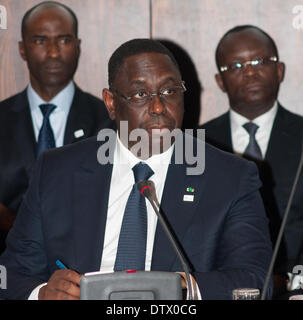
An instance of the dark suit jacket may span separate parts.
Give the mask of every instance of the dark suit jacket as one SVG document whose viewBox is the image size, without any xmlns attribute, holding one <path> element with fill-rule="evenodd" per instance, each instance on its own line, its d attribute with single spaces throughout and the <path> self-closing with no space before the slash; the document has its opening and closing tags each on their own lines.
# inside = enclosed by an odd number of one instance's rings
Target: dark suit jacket
<svg viewBox="0 0 303 320">
<path fill-rule="evenodd" d="M 36 159 L 36 143 L 26 91 L 26 90 L 0 103 L 0 201 L 9 208 L 15 211 L 19 208 L 23 195 L 27 188 L 33 165 Z M 64 139 L 64 144 L 72 143 L 97 134 L 100 129 L 112 126 L 112 123 L 108 116 L 104 103 L 99 99 L 81 90 L 76 86 L 75 94 L 68 117 Z M 85 135 L 77 139 L 74 135 L 74 132 L 79 129 L 83 129 Z M 0 244 L 0 252 L 2 251 L 3 241 Z M 3 233 L 1 237 L 6 237 Z"/>
<path fill-rule="evenodd" d="M 203 299 L 231 299 L 233 288 L 244 287 L 262 288 L 271 255 L 271 246 L 266 216 L 259 192 L 260 183 L 255 165 L 239 158 L 206 145 L 206 161 L 205 170 L 202 175 L 186 175 L 187 164 L 170 164 L 167 175 L 161 203 L 161 207 L 180 244 L 191 269 L 197 280 Z M 14 225 L 8 236 L 8 248 L 0 258 L 0 264 L 6 266 L 8 277 L 7 290 L 0 290 L 0 298 L 27 298 L 31 291 L 39 284 L 47 281 L 56 268 L 55 260 L 60 259 L 70 268 L 82 273 L 99 270 L 101 262 L 112 168 L 112 164 L 100 165 L 96 160 L 99 144 L 94 137 L 84 141 L 47 152 L 38 161 L 31 185 L 26 195 Z M 158 223 L 155 236 L 151 270 L 181 271 L 182 268 L 162 228 Z M 182 201 L 187 187 L 194 187 L 194 202 Z"/>
<path fill-rule="evenodd" d="M 266 211 L 270 220 L 270 227 L 272 240 L 275 244 L 283 216 L 286 208 L 300 159 L 302 150 L 303 124 L 303 118 L 300 116 L 288 111 L 279 104 L 278 111 L 273 126 L 264 162 L 259 165 L 261 179 L 263 184 L 261 191 L 265 206 Z M 282 241 L 275 269 L 278 272 L 292 271 L 292 267 L 296 264 L 302 263 L 303 243 L 303 177 L 301 175 L 288 219 L 284 237 Z M 206 141 L 221 149 L 233 153 L 232 146 L 230 120 L 229 111 L 221 116 L 206 123 L 201 127 L 206 129 Z"/>
</svg>

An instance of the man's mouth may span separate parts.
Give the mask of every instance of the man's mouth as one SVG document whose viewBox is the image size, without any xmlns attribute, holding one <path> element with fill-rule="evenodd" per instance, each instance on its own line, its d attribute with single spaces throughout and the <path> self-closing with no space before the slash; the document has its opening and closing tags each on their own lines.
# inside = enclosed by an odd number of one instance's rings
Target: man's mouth
<svg viewBox="0 0 303 320">
<path fill-rule="evenodd" d="M 152 135 L 155 136 L 168 134 L 170 133 L 170 129 L 166 127 L 162 128 L 153 128 L 152 131 Z"/>
<path fill-rule="evenodd" d="M 147 128 L 148 133 L 155 137 L 158 136 L 162 136 L 170 133 L 172 129 L 170 128 L 172 127 L 166 124 L 167 125 L 162 124 L 164 125 L 157 125 L 151 126 Z"/>
<path fill-rule="evenodd" d="M 260 83 L 251 83 L 253 84 L 249 84 L 245 86 L 245 90 L 248 91 L 255 91 L 259 90 L 263 88 L 263 85 Z"/>
<path fill-rule="evenodd" d="M 62 71 L 62 68 L 49 68 L 45 69 L 47 73 L 57 73 Z"/>
<path fill-rule="evenodd" d="M 47 71 L 45 72 L 51 73 L 55 73 L 59 72 L 63 70 L 63 65 L 61 64 L 48 64 L 50 65 L 46 65 L 44 69 Z"/>
</svg>

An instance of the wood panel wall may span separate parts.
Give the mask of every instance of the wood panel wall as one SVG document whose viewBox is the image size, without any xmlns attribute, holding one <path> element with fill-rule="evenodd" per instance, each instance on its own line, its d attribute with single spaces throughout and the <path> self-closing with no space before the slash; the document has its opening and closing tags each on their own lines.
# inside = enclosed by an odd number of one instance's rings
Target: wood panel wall
<svg viewBox="0 0 303 320">
<path fill-rule="evenodd" d="M 75 12 L 79 20 L 79 36 L 82 41 L 80 62 L 75 78 L 79 86 L 97 96 L 101 97 L 102 88 L 107 87 L 107 62 L 112 52 L 122 43 L 132 38 L 149 37 L 151 33 L 154 38 L 163 40 L 174 52 L 181 65 L 188 88 L 186 96 L 187 110 L 187 116 L 198 123 L 202 123 L 223 113 L 228 109 L 227 96 L 221 93 L 214 80 L 216 69 L 214 58 L 214 51 L 219 40 L 226 31 L 236 25 L 245 24 L 254 24 L 262 28 L 272 36 L 277 44 L 281 58 L 286 64 L 286 74 L 280 90 L 279 99 L 284 106 L 290 110 L 303 115 L 303 21 L 300 29 L 300 12 L 293 13 L 294 7 L 301 3 L 297 0 L 151 0 L 152 8 L 150 12 L 150 0 L 61 0 L 61 2 L 71 7 Z M 7 30 L 0 29 L 0 101 L 24 89 L 28 82 L 28 74 L 26 65 L 19 56 L 18 49 L 18 42 L 21 38 L 20 27 L 22 17 L 26 10 L 42 1 L 38 0 L 0 0 L 0 4 L 7 8 Z M 294 18 L 298 22 L 294 28 Z M 152 22 L 150 27 L 150 16 Z"/>
</svg>

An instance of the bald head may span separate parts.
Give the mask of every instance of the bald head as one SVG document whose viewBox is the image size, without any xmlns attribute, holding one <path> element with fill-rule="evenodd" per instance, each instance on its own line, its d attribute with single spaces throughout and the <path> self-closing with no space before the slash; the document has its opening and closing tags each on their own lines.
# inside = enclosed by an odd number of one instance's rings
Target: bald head
<svg viewBox="0 0 303 320">
<path fill-rule="evenodd" d="M 80 40 L 77 36 L 77 24 L 74 15 L 67 7 L 55 2 L 44 2 L 29 10 L 25 15 L 22 23 L 23 39 L 19 43 L 19 51 L 22 58 L 27 64 L 30 74 L 30 81 L 33 88 L 45 101 L 49 101 L 71 81 L 77 68 L 78 61 L 80 54 Z"/>
<path fill-rule="evenodd" d="M 28 10 L 23 17 L 22 21 L 21 28 L 22 39 L 24 40 L 26 33 L 28 25 L 31 21 L 35 19 L 41 15 L 46 14 L 51 11 L 55 11 L 64 15 L 66 19 L 71 19 L 72 22 L 74 26 L 74 34 L 77 39 L 78 35 L 78 21 L 76 16 L 74 12 L 68 7 L 58 2 L 52 1 L 47 1 L 40 3 Z"/>
<path fill-rule="evenodd" d="M 280 83 L 282 82 L 284 75 L 284 64 L 278 60 L 278 54 L 276 46 L 271 37 L 259 28 L 252 26 L 241 26 L 228 31 L 222 38 L 218 45 L 216 53 L 217 64 L 219 71 L 215 76 L 218 85 L 223 92 L 227 93 L 229 99 L 230 107 L 236 112 L 247 118 L 252 120 L 268 111 L 274 104 L 277 98 Z M 251 61 L 263 61 L 253 65 Z M 238 68 L 232 67 L 239 64 L 244 67 Z M 221 70 L 220 67 L 225 67 L 225 70 Z"/>
<path fill-rule="evenodd" d="M 249 46 L 250 42 L 258 42 L 262 46 L 267 48 L 272 54 L 278 58 L 278 51 L 276 45 L 274 41 L 266 32 L 259 28 L 255 26 L 251 25 L 241 25 L 243 26 L 238 26 L 226 32 L 218 43 L 215 56 L 218 69 L 223 64 L 222 59 L 224 60 L 224 55 L 228 50 L 230 48 L 241 44 L 242 47 Z"/>
</svg>

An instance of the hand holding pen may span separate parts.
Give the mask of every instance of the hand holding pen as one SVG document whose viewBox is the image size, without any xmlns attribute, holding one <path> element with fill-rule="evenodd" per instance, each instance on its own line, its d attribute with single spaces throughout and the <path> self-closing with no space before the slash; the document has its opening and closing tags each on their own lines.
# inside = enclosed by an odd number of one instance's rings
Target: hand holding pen
<svg viewBox="0 0 303 320">
<path fill-rule="evenodd" d="M 39 300 L 80 300 L 80 280 L 82 275 L 73 270 L 67 268 L 61 261 L 57 260 L 56 263 L 59 269 L 54 272 L 50 278 L 47 284 L 40 289 L 39 294 Z"/>
</svg>

